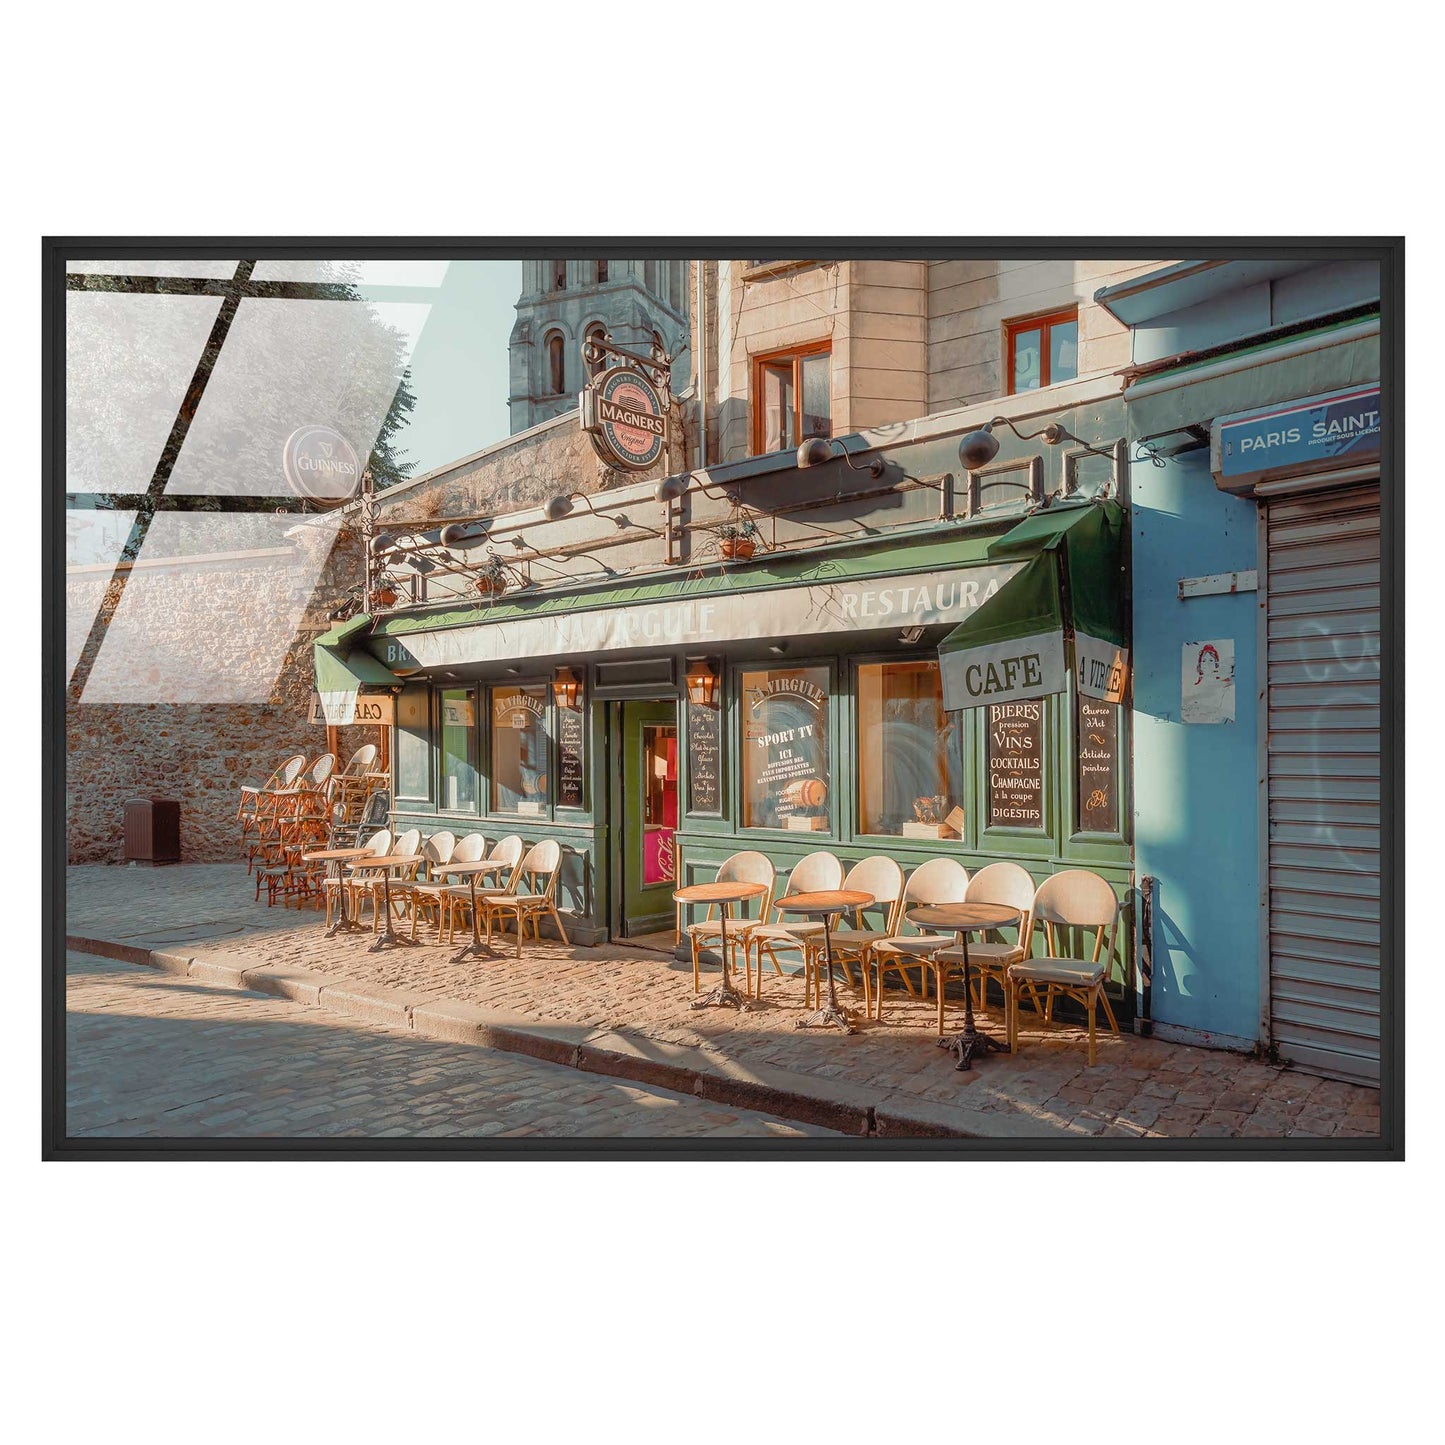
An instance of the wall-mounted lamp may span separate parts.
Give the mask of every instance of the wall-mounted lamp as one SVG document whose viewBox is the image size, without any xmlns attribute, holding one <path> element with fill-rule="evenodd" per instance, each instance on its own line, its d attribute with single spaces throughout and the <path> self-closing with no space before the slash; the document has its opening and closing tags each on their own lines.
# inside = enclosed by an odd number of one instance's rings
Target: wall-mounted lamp
<svg viewBox="0 0 1445 1445">
<path fill-rule="evenodd" d="M 554 700 L 558 707 L 573 710 L 578 708 L 582 690 L 582 681 L 570 666 L 563 666 L 555 672 L 552 684 Z"/>
<path fill-rule="evenodd" d="M 687 490 L 692 480 L 692 474 L 685 472 L 674 476 L 669 476 L 658 483 L 655 492 L 655 499 L 661 503 L 666 503 L 680 498 Z"/>
<path fill-rule="evenodd" d="M 688 699 L 695 706 L 713 707 L 717 704 L 720 685 L 720 667 L 715 659 L 707 657 L 687 658 L 685 681 Z"/>
<path fill-rule="evenodd" d="M 901 629 L 899 642 L 907 646 L 916 645 L 923 637 L 925 630 L 923 626 L 914 625 Z"/>
<path fill-rule="evenodd" d="M 1008 417 L 996 416 L 979 429 L 965 435 L 960 441 L 958 453 L 963 466 L 970 472 L 978 471 L 989 464 L 999 452 L 999 442 L 992 432 L 995 426 L 1006 425 L 1022 440 L 1042 439 L 1047 445 L 1054 446 L 1068 439 L 1085 451 L 1111 458 L 1114 454 L 1091 446 L 1075 436 L 1060 423 L 1050 423 L 1035 433 L 1023 433 Z"/>
<path fill-rule="evenodd" d="M 798 446 L 796 466 L 800 469 L 806 469 L 824 464 L 835 456 L 840 456 L 850 469 L 861 472 L 865 471 L 875 480 L 883 476 L 886 465 L 881 457 L 875 456 L 864 466 L 856 466 L 838 438 L 811 437 Z"/>
<path fill-rule="evenodd" d="M 449 548 L 469 546 L 486 540 L 490 533 L 493 523 L 491 518 L 480 518 L 466 523 L 454 522 L 444 527 L 440 534 L 440 541 L 442 545 Z"/>
</svg>

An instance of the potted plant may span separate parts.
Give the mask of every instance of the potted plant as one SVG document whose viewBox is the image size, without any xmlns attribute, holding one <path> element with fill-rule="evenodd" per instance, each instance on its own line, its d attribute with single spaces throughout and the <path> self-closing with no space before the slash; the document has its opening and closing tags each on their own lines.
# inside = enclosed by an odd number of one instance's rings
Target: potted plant
<svg viewBox="0 0 1445 1445">
<path fill-rule="evenodd" d="M 754 553 L 759 532 L 755 522 L 749 517 L 736 516 L 718 529 L 719 551 L 725 559 L 748 560 Z"/>
<path fill-rule="evenodd" d="M 373 596 L 376 604 L 383 607 L 393 607 L 399 599 L 399 590 L 395 579 L 388 574 L 383 574 L 377 580 L 373 589 Z"/>
<path fill-rule="evenodd" d="M 504 565 L 499 558 L 492 556 L 487 559 L 478 570 L 474 579 L 476 590 L 484 597 L 490 597 L 499 594 L 505 590 L 507 579 Z"/>
</svg>

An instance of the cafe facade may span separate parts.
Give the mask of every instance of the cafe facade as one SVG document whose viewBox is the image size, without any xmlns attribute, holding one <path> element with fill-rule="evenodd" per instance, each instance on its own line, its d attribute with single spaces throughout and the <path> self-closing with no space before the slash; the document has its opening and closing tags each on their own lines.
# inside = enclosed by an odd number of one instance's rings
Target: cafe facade
<svg viewBox="0 0 1445 1445">
<path fill-rule="evenodd" d="M 784 873 L 807 853 L 826 848 L 847 864 L 884 852 L 908 870 L 937 855 L 954 857 L 970 870 L 1008 857 L 1042 878 L 1066 866 L 1088 867 L 1110 880 L 1133 919 L 1131 726 L 1127 700 L 1130 573 L 1123 405 L 1117 377 L 1108 375 L 773 453 L 556 497 L 503 515 L 446 519 L 379 538 L 374 550 L 405 593 L 404 606 L 357 616 L 317 640 L 317 686 L 333 720 L 344 720 L 357 695 L 393 694 L 394 826 L 559 840 L 565 853 L 559 896 L 571 940 L 585 945 L 672 930 L 675 886 L 709 880 L 730 853 L 758 848 Z M 1115 1006 L 1133 1014 L 1133 938 L 1124 926 L 1113 970 Z M 985 428 L 997 454 L 969 468 L 960 453 Z"/>
</svg>

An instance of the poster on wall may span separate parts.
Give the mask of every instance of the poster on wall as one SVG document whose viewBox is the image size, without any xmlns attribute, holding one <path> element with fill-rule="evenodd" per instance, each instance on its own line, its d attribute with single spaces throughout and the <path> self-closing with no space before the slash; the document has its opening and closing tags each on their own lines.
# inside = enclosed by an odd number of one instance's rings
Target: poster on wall
<svg viewBox="0 0 1445 1445">
<path fill-rule="evenodd" d="M 717 816 L 722 812 L 721 741 L 721 709 L 716 705 L 699 704 L 689 701 L 686 706 L 686 731 L 688 762 L 688 813 Z"/>
<path fill-rule="evenodd" d="M 987 713 L 988 827 L 1040 829 L 1044 827 L 1043 802 L 1043 701 L 1037 700 L 990 705 Z"/>
<path fill-rule="evenodd" d="M 1235 651 L 1233 639 L 1217 639 L 1203 642 L 1184 642 L 1182 650 L 1181 692 L 1181 717 L 1183 722 L 1203 724 L 1232 723 L 1235 719 Z"/>
<path fill-rule="evenodd" d="M 744 731 L 745 827 L 781 827 L 795 831 L 826 831 L 830 824 L 827 737 L 828 672 L 824 667 L 744 675 L 745 726 Z"/>
<path fill-rule="evenodd" d="M 1119 831 L 1118 774 L 1119 711 L 1116 705 L 1081 695 L 1078 699 L 1076 742 L 1078 831 L 1115 834 Z"/>
</svg>

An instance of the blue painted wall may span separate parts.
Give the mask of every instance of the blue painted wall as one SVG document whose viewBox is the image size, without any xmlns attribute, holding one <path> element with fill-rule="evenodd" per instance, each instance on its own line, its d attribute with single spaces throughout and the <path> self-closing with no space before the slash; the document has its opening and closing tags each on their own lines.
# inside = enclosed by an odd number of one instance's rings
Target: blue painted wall
<svg viewBox="0 0 1445 1445">
<path fill-rule="evenodd" d="M 1131 468 L 1134 618 L 1134 780 L 1137 876 L 1156 876 L 1152 1017 L 1159 1023 L 1252 1041 L 1259 1031 L 1259 851 L 1257 817 L 1257 594 L 1249 593 L 1178 600 L 1179 579 L 1256 568 L 1256 503 L 1222 494 L 1212 482 L 1206 450 L 1187 454 L 1158 468 L 1146 462 Z M 1231 638 L 1235 643 L 1236 721 L 1225 725 L 1181 722 L 1181 661 L 1184 642 Z"/>
</svg>

